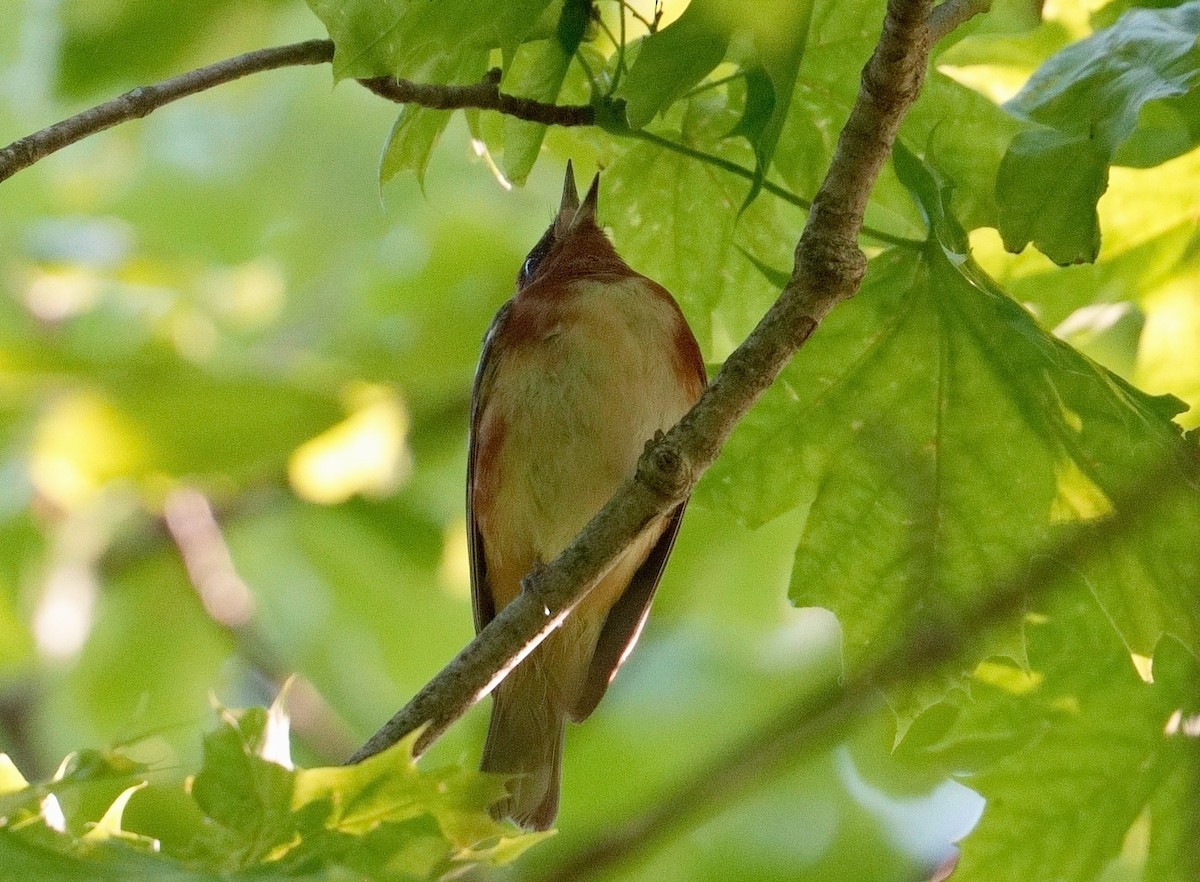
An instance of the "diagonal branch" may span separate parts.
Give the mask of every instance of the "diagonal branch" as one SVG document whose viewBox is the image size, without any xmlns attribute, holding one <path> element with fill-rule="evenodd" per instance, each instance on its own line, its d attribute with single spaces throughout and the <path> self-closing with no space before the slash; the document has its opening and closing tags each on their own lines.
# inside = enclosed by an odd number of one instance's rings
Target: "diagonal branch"
<svg viewBox="0 0 1200 882">
<path fill-rule="evenodd" d="M 930 0 L 890 0 L 880 41 L 863 74 L 861 88 L 799 242 L 793 274 L 776 303 L 727 361 L 696 406 L 665 436 L 648 445 L 634 478 L 628 481 L 556 560 L 525 578 L 522 591 L 480 634 L 349 760 L 361 762 L 424 725 L 416 750 L 423 751 L 456 719 L 492 689 L 567 616 L 623 549 L 653 520 L 682 501 L 715 458 L 735 426 L 832 308 L 858 291 L 867 263 L 857 243 L 869 194 L 893 144 L 902 119 L 920 91 L 928 61 Z"/>
<path fill-rule="evenodd" d="M 935 44 L 974 16 L 985 13 L 990 10 L 992 0 L 945 0 L 930 11 L 929 22 L 930 43 Z"/>
</svg>

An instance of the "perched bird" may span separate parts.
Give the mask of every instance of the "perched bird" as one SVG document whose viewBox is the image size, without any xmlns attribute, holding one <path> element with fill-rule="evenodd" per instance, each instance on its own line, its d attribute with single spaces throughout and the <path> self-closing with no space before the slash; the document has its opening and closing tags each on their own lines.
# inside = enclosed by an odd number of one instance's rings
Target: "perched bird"
<svg viewBox="0 0 1200 882">
<path fill-rule="evenodd" d="M 478 631 L 521 592 L 521 579 L 536 567 L 555 558 L 633 473 L 647 441 L 674 425 L 699 397 L 707 381 L 699 345 L 669 292 L 627 266 L 596 222 L 598 174 L 580 204 L 569 162 L 560 210 L 519 270 L 515 296 L 499 310 L 486 336 L 472 396 L 467 497 L 468 531 L 475 625 Z M 638 637 L 682 519 L 683 504 L 647 527 L 560 626 L 498 685 L 481 765 L 482 770 L 512 775 L 508 796 L 493 811 L 529 828 L 546 829 L 557 815 L 564 718 L 581 721 L 592 712 Z"/>
</svg>

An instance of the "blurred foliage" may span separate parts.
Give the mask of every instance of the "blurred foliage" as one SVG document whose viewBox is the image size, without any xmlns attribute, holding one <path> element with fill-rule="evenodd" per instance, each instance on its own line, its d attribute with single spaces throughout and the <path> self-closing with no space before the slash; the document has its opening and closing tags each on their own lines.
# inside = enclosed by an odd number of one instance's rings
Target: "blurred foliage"
<svg viewBox="0 0 1200 882">
<path fill-rule="evenodd" d="M 397 109 L 347 82 L 330 89 L 330 70 L 299 68 L 246 78 L 91 138 L 7 180 L 0 192 L 0 877 L 226 879 L 231 873 L 295 878 L 432 878 L 515 857 L 520 840 L 482 811 L 499 785 L 466 770 L 479 754 L 486 709 L 474 711 L 414 768 L 402 746 L 371 765 L 331 769 L 471 636 L 462 500 L 468 396 L 479 340 L 554 208 L 563 161 L 602 167 L 601 215 L 626 260 L 675 292 L 707 356 L 717 366 L 754 326 L 786 275 L 805 214 L 765 181 L 803 200 L 813 197 L 878 34 L 883 0 L 786 3 L 0 1 L 0 141 L 9 141 L 141 82 L 267 45 L 320 36 L 322 21 L 337 43 L 334 77 L 405 75 L 426 82 L 474 83 L 489 65 L 502 66 L 504 89 L 560 103 L 624 100 L 607 129 L 547 129 L 482 113 Z M 1193 446 L 1179 431 L 1200 426 L 1200 238 L 1193 3 L 999 1 L 939 46 L 924 89 L 867 209 L 868 278 L 859 296 L 837 308 L 739 428 L 692 503 L 644 640 L 600 711 L 568 735 L 560 832 L 507 867 L 471 877 L 532 878 L 660 801 L 706 762 L 793 700 L 913 632 L 955 626 L 990 585 L 1022 572 L 1077 527 L 1101 522 L 1153 473 L 1154 507 L 1135 529 L 1070 567 L 1072 577 L 1036 597 L 1021 622 L 991 630 L 949 669 L 911 677 L 845 744 L 748 783 L 714 814 L 612 873 L 622 880 L 914 879 L 938 866 L 964 835 L 957 879 L 1193 880 L 1200 497 Z M 209 735 L 210 704 L 267 705 L 286 678 L 295 742 L 286 748 L 267 723 L 279 711 L 221 712 Z"/>
<path fill-rule="evenodd" d="M 356 766 L 304 769 L 292 766 L 288 718 L 281 699 L 270 707 L 236 712 L 218 707 L 219 726 L 205 736 L 203 766 L 180 787 L 160 787 L 154 797 L 158 811 L 141 819 L 142 834 L 123 828 L 130 799 L 148 785 L 145 780 L 123 789 L 94 822 L 65 813 L 59 795 L 148 771 L 119 754 L 91 764 L 73 754 L 48 785 L 30 786 L 7 757 L 0 757 L 0 807 L 8 821 L 0 843 L 6 871 L 18 870 L 24 878 L 125 878 L 219 879 L 246 872 L 259 879 L 336 879 L 354 876 L 383 880 L 439 879 L 482 864 L 505 864 L 546 834 L 524 834 L 512 824 L 493 821 L 482 810 L 504 790 L 501 779 L 458 768 L 418 772 L 411 756 L 411 738 Z"/>
</svg>

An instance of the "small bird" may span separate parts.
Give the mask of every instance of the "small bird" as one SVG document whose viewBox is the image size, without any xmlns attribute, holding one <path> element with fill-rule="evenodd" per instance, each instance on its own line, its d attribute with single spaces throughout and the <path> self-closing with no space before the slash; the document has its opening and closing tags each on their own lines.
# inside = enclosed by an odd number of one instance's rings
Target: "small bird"
<svg viewBox="0 0 1200 882">
<path fill-rule="evenodd" d="M 523 576 L 556 557 L 634 472 L 646 442 L 674 425 L 698 399 L 707 382 L 699 346 L 676 302 L 664 288 L 628 267 L 596 222 L 599 174 L 580 203 L 570 162 L 557 217 L 526 258 L 517 276 L 515 296 L 500 309 L 486 335 L 472 395 L 467 494 L 468 535 L 474 616 L 477 632 L 520 593 Z M 564 720 L 582 721 L 592 712 L 638 638 L 683 516 L 684 503 L 646 528 L 559 627 L 497 686 L 481 769 L 510 775 L 509 793 L 492 811 L 531 829 L 548 829 L 558 811 Z"/>
</svg>

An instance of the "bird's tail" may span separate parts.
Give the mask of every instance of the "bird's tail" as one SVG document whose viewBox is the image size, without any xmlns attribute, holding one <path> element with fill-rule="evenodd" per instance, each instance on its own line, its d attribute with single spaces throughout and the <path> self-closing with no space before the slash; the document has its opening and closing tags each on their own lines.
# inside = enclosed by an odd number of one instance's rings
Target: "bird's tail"
<svg viewBox="0 0 1200 882">
<path fill-rule="evenodd" d="M 508 784 L 509 795 L 492 806 L 492 814 L 498 818 L 508 817 L 527 829 L 544 830 L 551 826 L 558 811 L 565 712 L 548 703 L 544 685 L 538 678 L 521 677 L 519 667 L 494 691 L 492 715 L 481 761 L 482 771 L 514 776 Z"/>
</svg>

